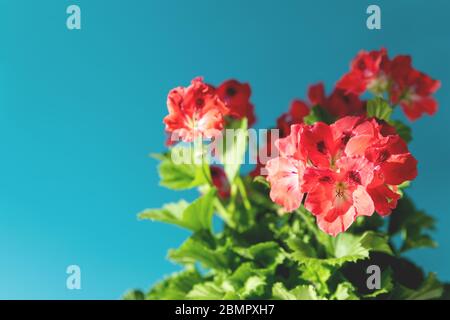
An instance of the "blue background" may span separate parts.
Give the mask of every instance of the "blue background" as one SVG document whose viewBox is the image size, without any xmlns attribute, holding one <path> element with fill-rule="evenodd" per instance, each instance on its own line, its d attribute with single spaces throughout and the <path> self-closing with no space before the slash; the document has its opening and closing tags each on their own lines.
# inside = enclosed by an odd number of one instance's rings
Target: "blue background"
<svg viewBox="0 0 450 320">
<path fill-rule="evenodd" d="M 445 0 L 421 1 L 404 0 L 388 1 L 285 1 L 239 0 L 217 1 L 71 0 L 0 0 L 0 298 L 117 299 L 127 288 L 146 288 L 166 274 L 179 269 L 165 259 L 167 248 L 178 246 L 188 233 L 167 225 L 136 220 L 136 214 L 144 208 L 161 206 L 164 202 L 193 197 L 193 193 L 179 194 L 159 187 L 155 161 L 147 157 L 150 152 L 164 151 L 163 117 L 166 113 L 165 96 L 172 87 L 188 84 L 193 77 L 201 75 L 214 85 L 232 77 L 251 83 L 260 127 L 271 127 L 293 98 L 304 98 L 308 84 L 324 80 L 328 90 L 347 69 L 350 61 L 360 49 L 375 49 L 385 46 L 391 54 L 407 53 L 413 56 L 415 66 L 443 82 L 437 95 L 441 108 L 436 117 L 426 117 L 413 124 L 414 138 L 411 148 L 420 163 L 420 174 L 410 191 L 419 208 L 424 208 L 438 219 L 436 238 L 441 245 L 437 250 L 418 250 L 410 255 L 428 270 L 437 271 L 442 280 L 450 280 L 450 218 L 448 210 L 450 172 L 449 127 L 450 40 L 449 27 L 450 2 Z M 366 7 L 375 3 L 382 8 L 382 31 L 371 31 L 366 28 Z M 82 31 L 69 31 L 66 27 L 66 7 L 77 3 L 82 9 Z M 82 291 L 66 290 L 66 266 L 78 264 L 82 271 Z"/>
</svg>

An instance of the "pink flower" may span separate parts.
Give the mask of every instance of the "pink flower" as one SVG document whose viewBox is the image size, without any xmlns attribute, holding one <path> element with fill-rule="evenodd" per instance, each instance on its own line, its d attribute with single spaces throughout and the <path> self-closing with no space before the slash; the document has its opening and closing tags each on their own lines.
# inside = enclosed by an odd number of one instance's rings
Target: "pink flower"
<svg viewBox="0 0 450 320">
<path fill-rule="evenodd" d="M 406 144 L 398 135 L 381 135 L 383 127 L 374 119 L 367 119 L 363 117 L 345 117 L 330 125 L 320 122 L 310 125 L 301 124 L 293 125 L 289 136 L 276 140 L 275 145 L 279 151 L 279 157 L 270 160 L 266 167 L 268 171 L 267 179 L 271 186 L 270 198 L 287 211 L 293 211 L 300 207 L 304 199 L 304 206 L 316 217 L 318 225 L 322 230 L 333 236 L 348 229 L 358 216 L 371 216 L 375 210 L 381 215 L 390 214 L 400 196 L 397 192 L 397 186 L 406 181 L 414 179 L 417 174 L 417 162 L 408 151 Z"/>
<path fill-rule="evenodd" d="M 317 221 L 319 228 L 331 235 L 335 237 L 338 233 L 346 231 L 358 216 L 369 216 L 373 214 L 374 210 L 374 203 L 366 189 L 367 185 L 371 182 L 373 175 L 373 165 L 363 157 L 345 157 L 338 160 L 336 164 L 339 170 L 307 168 L 304 177 L 305 182 L 303 186 L 303 191 L 308 193 L 305 203 L 305 207 L 317 217 Z"/>
<path fill-rule="evenodd" d="M 169 114 L 163 119 L 166 126 L 166 131 L 185 142 L 190 142 L 198 137 L 211 138 L 220 134 L 224 124 L 224 116 L 228 114 L 229 110 L 216 94 L 214 88 L 204 83 L 202 78 L 195 78 L 189 87 L 179 87 L 172 90 L 168 96 L 167 103 Z"/>
</svg>

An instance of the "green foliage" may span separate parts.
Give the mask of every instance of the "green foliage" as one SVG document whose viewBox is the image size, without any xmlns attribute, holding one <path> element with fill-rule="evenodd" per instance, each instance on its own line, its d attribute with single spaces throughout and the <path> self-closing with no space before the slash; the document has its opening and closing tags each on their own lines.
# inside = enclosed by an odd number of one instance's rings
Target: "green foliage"
<svg viewBox="0 0 450 320">
<path fill-rule="evenodd" d="M 389 123 L 394 126 L 398 135 L 406 142 L 408 143 L 412 141 L 412 137 L 411 128 L 405 124 L 398 120 L 394 120 Z"/>
<path fill-rule="evenodd" d="M 400 253 L 409 250 L 424 247 L 429 247 L 433 248 L 437 246 L 436 242 L 431 237 L 429 232 L 435 229 L 435 223 L 434 219 L 423 211 L 417 209 L 411 200 L 408 196 L 404 196 L 399 202 L 391 217 L 388 230 L 389 236 L 401 235 L 402 242 L 399 248 Z"/>
<path fill-rule="evenodd" d="M 385 120 L 383 121 L 389 122 L 393 110 L 392 108 L 387 101 L 381 98 L 378 97 L 371 100 L 367 101 L 367 116 L 370 117 L 374 117 L 380 120 Z"/>
<path fill-rule="evenodd" d="M 141 219 L 148 219 L 177 225 L 195 232 L 203 230 L 211 230 L 212 226 L 213 206 L 213 202 L 215 198 L 215 189 L 211 189 L 208 193 L 197 199 L 192 204 L 188 204 L 186 201 L 182 200 L 177 203 L 166 204 L 162 209 L 148 209 L 137 215 Z"/>
<path fill-rule="evenodd" d="M 318 300 L 319 298 L 315 289 L 312 285 L 300 285 L 288 291 L 282 283 L 278 282 L 273 285 L 272 292 L 273 298 L 279 300 Z"/>
<path fill-rule="evenodd" d="M 334 122 L 334 117 L 327 112 L 323 107 L 317 105 L 312 107 L 310 112 L 309 115 L 304 118 L 304 122 L 307 124 L 313 124 L 319 121 L 324 122 L 328 124 L 330 124 Z"/>
<path fill-rule="evenodd" d="M 393 298 L 400 300 L 423 300 L 436 299 L 441 297 L 443 293 L 443 287 L 441 283 L 437 279 L 435 274 L 430 273 L 419 288 L 413 289 L 407 288 L 402 286 L 396 287 L 393 293 Z"/>
<path fill-rule="evenodd" d="M 432 299 L 439 298 L 443 292 L 443 287 L 432 274 L 417 288 L 409 287 L 397 280 L 390 267 L 386 266 L 382 271 L 381 280 L 381 288 L 370 291 L 359 289 L 365 286 L 365 279 L 358 280 L 347 278 L 345 269 L 362 261 L 371 262 L 372 254 L 379 253 L 390 257 L 394 263 L 400 258 L 393 252 L 390 234 L 383 232 L 383 227 L 360 234 L 350 233 L 343 233 L 334 238 L 317 230 L 314 224 L 307 224 L 299 212 L 295 213 L 288 217 L 277 217 L 273 209 L 268 208 L 255 213 L 258 225 L 244 231 L 238 231 L 225 225 L 224 232 L 214 234 L 207 224 L 198 223 L 202 226 L 178 248 L 169 251 L 169 259 L 186 267 L 185 271 L 172 275 L 156 285 L 145 295 L 138 291 L 132 291 L 125 295 L 124 299 L 217 299 L 241 299 L 330 300 L 383 299 Z M 421 236 L 413 227 L 415 221 L 408 221 L 400 225 L 389 224 L 395 235 L 400 230 L 406 229 L 411 238 L 408 243 Z M 180 225 L 184 218 L 172 219 L 160 218 L 152 212 L 147 216 L 153 219 Z M 412 213 L 412 217 L 430 225 L 429 217 L 425 219 L 424 213 Z M 199 202 L 214 196 L 214 192 L 199 197 Z M 179 212 L 186 212 L 189 205 L 183 203 Z M 264 241 L 258 239 L 255 234 L 270 240 Z M 202 273 L 198 271 L 197 266 L 201 266 Z M 246 187 L 256 186 L 251 182 Z M 404 201 L 409 202 L 407 196 Z"/>
<path fill-rule="evenodd" d="M 151 156 L 161 161 L 159 167 L 160 181 L 160 185 L 173 190 L 182 190 L 189 189 L 206 184 L 210 178 L 209 175 L 209 168 L 202 160 L 201 155 L 197 155 L 193 148 L 185 147 L 187 146 L 176 146 L 167 154 L 156 154 Z"/>
</svg>

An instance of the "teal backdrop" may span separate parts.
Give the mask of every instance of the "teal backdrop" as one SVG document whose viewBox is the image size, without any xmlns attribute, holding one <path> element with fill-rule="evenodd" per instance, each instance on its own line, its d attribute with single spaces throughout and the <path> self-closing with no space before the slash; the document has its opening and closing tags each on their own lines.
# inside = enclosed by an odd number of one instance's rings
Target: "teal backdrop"
<svg viewBox="0 0 450 320">
<path fill-rule="evenodd" d="M 437 250 L 417 250 L 409 256 L 430 271 L 437 271 L 441 279 L 450 281 L 450 213 L 448 208 L 450 172 L 449 124 L 450 120 L 450 36 L 449 32 L 450 0 L 400 0 L 390 1 L 341 0 L 280 1 L 268 0 L 177 0 L 0 0 L 0 298 L 117 299 L 129 288 L 146 288 L 179 267 L 165 260 L 167 248 L 178 246 L 187 235 L 184 231 L 167 225 L 137 220 L 136 214 L 143 209 L 181 198 L 192 199 L 196 192 L 176 193 L 159 187 L 155 161 L 149 158 L 148 153 L 164 151 L 163 119 L 167 93 L 172 87 L 188 84 L 193 77 L 201 75 L 215 85 L 230 77 L 251 82 L 258 117 L 257 127 L 271 127 L 293 98 L 304 98 L 309 84 L 323 80 L 329 89 L 348 68 L 349 62 L 359 50 L 386 47 L 392 55 L 404 53 L 413 55 L 415 66 L 442 81 L 442 87 L 436 96 L 440 103 L 440 109 L 436 116 L 423 118 L 413 124 L 414 140 L 410 147 L 420 163 L 420 172 L 410 191 L 417 205 L 435 216 L 439 224 L 435 236 L 440 245 Z M 82 14 L 82 31 L 69 31 L 66 27 L 66 8 L 72 4 L 80 5 Z M 366 7 L 377 3 L 382 9 L 382 30 L 371 31 L 366 28 Z M 82 290 L 66 290 L 66 267 L 72 264 L 80 265 L 82 274 Z"/>
</svg>

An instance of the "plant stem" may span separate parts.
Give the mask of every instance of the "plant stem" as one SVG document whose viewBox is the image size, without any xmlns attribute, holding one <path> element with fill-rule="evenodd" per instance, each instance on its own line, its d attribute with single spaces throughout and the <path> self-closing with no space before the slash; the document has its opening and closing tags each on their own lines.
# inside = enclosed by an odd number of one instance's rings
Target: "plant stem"
<svg viewBox="0 0 450 320">
<path fill-rule="evenodd" d="M 224 221 L 229 227 L 234 228 L 236 227 L 236 225 L 231 216 L 228 210 L 224 207 L 219 199 L 215 199 L 214 201 L 214 205 L 216 209 L 218 214 Z"/>
<path fill-rule="evenodd" d="M 324 245 L 328 244 L 327 243 L 325 235 L 323 234 L 311 220 L 307 213 L 305 207 L 304 209 L 303 205 L 298 209 L 296 211 L 305 223 L 307 227 L 314 235 L 318 242 Z"/>
<path fill-rule="evenodd" d="M 247 192 L 244 184 L 240 176 L 238 175 L 235 179 L 237 186 L 242 198 L 244 206 L 247 211 L 251 210 L 251 204 L 248 198 Z"/>
</svg>

